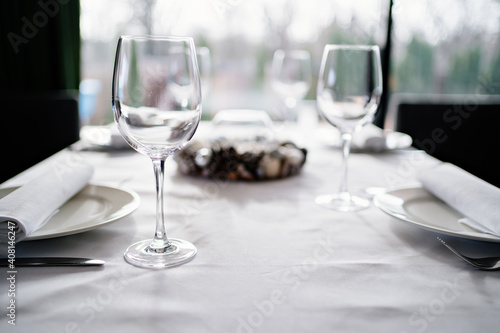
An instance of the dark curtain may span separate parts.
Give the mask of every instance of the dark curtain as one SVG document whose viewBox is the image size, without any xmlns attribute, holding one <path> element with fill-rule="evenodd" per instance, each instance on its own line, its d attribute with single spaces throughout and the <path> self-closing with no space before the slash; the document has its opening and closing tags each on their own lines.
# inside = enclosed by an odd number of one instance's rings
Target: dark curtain
<svg viewBox="0 0 500 333">
<path fill-rule="evenodd" d="M 73 143 L 79 139 L 78 90 L 80 79 L 80 34 L 79 25 L 80 5 L 79 0 L 0 0 L 0 98 L 1 102 L 0 113 L 0 142 L 9 142 L 2 147 L 0 174 L 0 183 L 46 158 Z"/>
<path fill-rule="evenodd" d="M 30 91 L 34 92 L 55 90 L 78 89 L 80 78 L 80 38 L 79 21 L 80 7 L 79 0 L 1 0 L 0 5 L 0 35 L 2 36 L 0 58 L 0 90 L 5 91 Z"/>
<path fill-rule="evenodd" d="M 387 25 L 386 38 L 386 42 L 384 46 L 381 50 L 381 62 L 383 78 L 383 92 L 381 98 L 379 109 L 374 119 L 373 123 L 379 127 L 383 128 L 385 120 L 387 113 L 388 103 L 390 95 L 389 86 L 390 64 L 390 60 L 392 48 L 392 26 L 393 22 L 392 17 L 393 0 L 389 0 L 388 13 Z"/>
</svg>

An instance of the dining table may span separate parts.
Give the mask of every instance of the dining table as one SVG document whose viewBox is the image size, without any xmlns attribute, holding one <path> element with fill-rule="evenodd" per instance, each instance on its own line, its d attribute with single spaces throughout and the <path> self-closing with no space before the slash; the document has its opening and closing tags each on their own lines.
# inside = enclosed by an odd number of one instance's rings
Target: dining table
<svg viewBox="0 0 500 333">
<path fill-rule="evenodd" d="M 153 237 L 155 222 L 155 185 L 150 159 L 130 149 L 89 149 L 77 145 L 66 148 L 2 184 L 0 189 L 23 185 L 55 163 L 83 161 L 94 169 L 90 184 L 132 193 L 135 208 L 107 223 L 99 223 L 98 211 L 87 227 L 75 233 L 54 232 L 48 236 L 21 241 L 15 245 L 15 257 L 84 257 L 106 261 L 102 266 L 2 268 L 0 299 L 2 314 L 0 332 L 49 332 L 53 333 L 102 332 L 187 332 L 191 333 L 326 332 L 500 332 L 500 272 L 478 270 L 461 260 L 439 242 L 438 237 L 471 256 L 500 256 L 500 236 L 487 239 L 465 237 L 408 221 L 382 209 L 375 198 L 393 191 L 420 188 L 416 173 L 441 162 L 424 152 L 411 147 L 378 151 L 353 151 L 349 158 L 348 177 L 349 190 L 362 192 L 372 202 L 369 208 L 355 212 L 339 212 L 323 208 L 314 202 L 316 195 L 337 192 L 341 175 L 341 149 L 325 140 L 325 134 L 334 128 L 320 122 L 306 127 L 291 124 L 281 133 L 307 151 L 306 161 L 299 173 L 282 179 L 252 181 L 204 178 L 180 173 L 177 160 L 168 158 L 165 167 L 165 223 L 167 236 L 187 240 L 195 245 L 198 252 L 193 260 L 180 266 L 163 269 L 145 269 L 128 264 L 123 257 L 124 250 L 134 242 Z M 68 220 L 90 214 L 93 209 L 109 210 L 109 195 L 91 207 L 77 208 L 65 215 Z M 210 122 L 204 120 L 192 140 L 197 140 L 210 132 Z"/>
</svg>

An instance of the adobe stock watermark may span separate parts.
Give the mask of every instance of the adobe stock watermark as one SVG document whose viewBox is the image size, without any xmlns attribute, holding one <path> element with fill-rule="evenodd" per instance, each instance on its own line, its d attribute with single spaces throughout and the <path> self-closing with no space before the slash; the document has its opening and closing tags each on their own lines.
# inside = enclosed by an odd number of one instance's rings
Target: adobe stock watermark
<svg viewBox="0 0 500 333">
<path fill-rule="evenodd" d="M 338 245 L 334 243 L 332 238 L 329 236 L 324 240 L 322 240 L 314 247 L 313 254 L 302 261 L 300 265 L 294 266 L 278 273 L 279 276 L 278 281 L 283 287 L 272 289 L 267 298 L 259 301 L 257 300 L 253 302 L 253 307 L 255 309 L 243 317 L 238 315 L 238 324 L 235 333 L 252 333 L 264 324 L 266 320 L 274 314 L 279 305 L 283 304 L 286 300 L 287 292 L 293 291 L 300 287 L 318 268 L 320 262 L 324 262 L 330 258 Z"/>
<path fill-rule="evenodd" d="M 36 11 L 31 18 L 24 16 L 21 18 L 22 26 L 20 32 L 8 32 L 7 37 L 15 53 L 19 53 L 21 45 L 26 44 L 37 35 L 40 29 L 46 26 L 50 19 L 56 16 L 59 13 L 60 5 L 68 4 L 70 0 L 39 0 L 37 3 L 41 10 Z"/>
<path fill-rule="evenodd" d="M 8 290 L 7 295 L 9 299 L 6 313 L 8 320 L 8 324 L 15 326 L 16 324 L 16 310 L 17 306 L 16 299 L 16 290 L 17 270 L 15 265 L 16 253 L 16 237 L 17 227 L 16 223 L 7 220 L 7 227 L 8 231 L 7 238 L 7 252 L 8 268 L 7 272 Z"/>
<path fill-rule="evenodd" d="M 123 270 L 114 273 L 112 278 L 105 284 L 93 295 L 88 296 L 78 304 L 74 311 L 81 320 L 77 321 L 74 320 L 65 322 L 63 329 L 56 332 L 65 333 L 81 333 L 85 327 L 95 321 L 99 314 L 103 312 L 115 299 L 116 295 L 122 291 L 127 287 L 128 282 L 125 278 L 125 273 Z"/>
<path fill-rule="evenodd" d="M 226 15 L 240 5 L 243 1 L 244 0 L 213 0 L 213 5 L 215 10 L 221 19 L 224 19 Z"/>
<path fill-rule="evenodd" d="M 64 182 L 65 178 L 64 175 L 73 172 L 77 168 L 81 166 L 86 164 L 85 159 L 79 154 L 72 152 L 65 155 L 64 158 L 58 160 L 52 163 L 51 168 L 52 172 L 54 173 L 57 178 L 58 182 Z"/>
<path fill-rule="evenodd" d="M 88 164 L 87 160 L 81 153 L 79 149 L 80 144 L 84 148 L 88 144 L 84 142 L 82 143 L 77 141 L 69 151 L 65 151 L 63 156 L 59 158 L 52 162 L 50 166 L 52 171 L 60 182 L 64 182 L 64 175 L 68 173 L 73 172 L 77 168 L 82 166 Z M 86 134 L 86 139 L 90 142 L 108 142 L 110 139 L 110 131 L 106 128 L 96 127 L 94 130 L 90 131 Z M 81 141 L 85 141 L 83 138 Z"/>
<path fill-rule="evenodd" d="M 229 161 L 228 165 L 226 170 L 222 170 L 213 176 L 210 182 L 205 182 L 201 190 L 201 195 L 197 196 L 192 196 L 190 200 L 181 206 L 182 216 L 186 219 L 188 219 L 194 215 L 199 214 L 210 206 L 210 201 L 218 196 L 222 189 L 228 186 L 231 181 L 228 175 L 233 172 L 237 169 L 237 161 Z"/>
<path fill-rule="evenodd" d="M 441 288 L 436 296 L 420 307 L 411 314 L 408 319 L 408 324 L 413 329 L 409 332 L 416 332 L 421 333 L 426 331 L 434 322 L 438 321 L 439 316 L 443 315 L 446 311 L 463 293 L 465 289 L 464 285 L 460 283 L 460 279 L 465 276 L 466 272 L 458 275 L 453 281 L 445 281 L 445 286 Z M 408 331 L 403 331 L 400 333 L 408 333 Z"/>
<path fill-rule="evenodd" d="M 479 99 L 478 94 L 464 97 L 463 103 L 458 103 L 444 112 L 442 118 L 443 123 L 449 125 L 446 129 L 442 127 L 437 127 L 432 130 L 429 137 L 422 139 L 416 139 L 414 142 L 416 146 L 421 148 L 431 155 L 435 152 L 438 144 L 441 144 L 448 140 L 451 132 L 457 131 L 464 123 L 479 107 Z M 401 162 L 396 171 L 387 172 L 383 175 L 389 188 L 396 188 L 404 184 L 408 180 L 413 178 L 419 167 L 423 166 L 427 160 L 426 155 L 418 152 L 415 152 L 401 157 Z"/>
</svg>

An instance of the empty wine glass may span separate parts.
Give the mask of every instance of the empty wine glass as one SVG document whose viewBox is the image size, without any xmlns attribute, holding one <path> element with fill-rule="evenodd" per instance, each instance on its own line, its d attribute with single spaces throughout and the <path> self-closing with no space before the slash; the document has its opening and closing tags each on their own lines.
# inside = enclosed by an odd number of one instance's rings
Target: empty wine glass
<svg viewBox="0 0 500 333">
<path fill-rule="evenodd" d="M 369 200 L 353 195 L 348 191 L 347 180 L 347 164 L 353 133 L 362 126 L 372 121 L 378 107 L 382 91 L 382 77 L 380 59 L 380 52 L 378 46 L 348 45 L 325 45 L 318 81 L 317 96 L 317 101 L 319 112 L 330 124 L 338 128 L 341 134 L 342 142 L 342 153 L 343 159 L 342 164 L 341 185 L 338 193 L 329 195 L 321 195 L 316 198 L 316 203 L 327 208 L 347 212 L 366 208 L 370 205 Z"/>
<path fill-rule="evenodd" d="M 304 50 L 284 50 L 280 49 L 274 52 L 271 71 L 271 87 L 275 92 L 284 102 L 284 114 L 280 117 L 284 120 L 295 120 L 297 115 L 293 113 L 298 102 L 305 97 L 310 87 L 312 79 L 310 53 Z"/>
<path fill-rule="evenodd" d="M 200 78 L 201 82 L 202 96 L 205 102 L 211 88 L 212 64 L 210 49 L 206 47 L 197 47 L 196 51 L 197 53 L 197 59 L 199 68 Z"/>
<path fill-rule="evenodd" d="M 165 230 L 163 202 L 164 165 L 167 158 L 180 149 L 192 138 L 198 126 L 201 116 L 201 88 L 195 48 L 192 38 L 186 37 L 122 36 L 118 42 L 114 68 L 112 90 L 112 101 L 114 118 L 120 132 L 129 145 L 137 151 L 151 158 L 156 180 L 156 230 L 153 238 L 135 243 L 128 248 L 124 255 L 126 261 L 136 266 L 157 268 L 179 265 L 193 259 L 197 251 L 194 245 L 186 241 L 167 237 Z"/>
</svg>

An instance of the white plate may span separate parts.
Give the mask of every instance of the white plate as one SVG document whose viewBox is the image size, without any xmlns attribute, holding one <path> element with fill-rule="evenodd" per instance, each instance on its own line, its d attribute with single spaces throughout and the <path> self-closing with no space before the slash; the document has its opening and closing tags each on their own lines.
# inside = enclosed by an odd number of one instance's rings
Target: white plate
<svg viewBox="0 0 500 333">
<path fill-rule="evenodd" d="M 384 194 L 377 195 L 374 199 L 374 203 L 383 211 L 388 214 L 401 220 L 425 229 L 435 232 L 462 238 L 493 242 L 500 242 L 500 237 L 488 234 L 482 233 L 458 222 L 463 216 L 427 191 L 423 188 L 409 188 L 390 191 Z"/>
<path fill-rule="evenodd" d="M 121 188 L 117 188 L 106 186 L 89 184 L 82 190 L 60 207 L 58 212 L 51 217 L 41 228 L 35 231 L 23 240 L 35 240 L 51 238 L 75 234 L 91 230 L 102 226 L 117 220 L 131 213 L 139 206 L 140 200 L 138 195 L 133 191 Z M 17 188 L 18 187 L 0 188 L 0 199 Z"/>
</svg>

